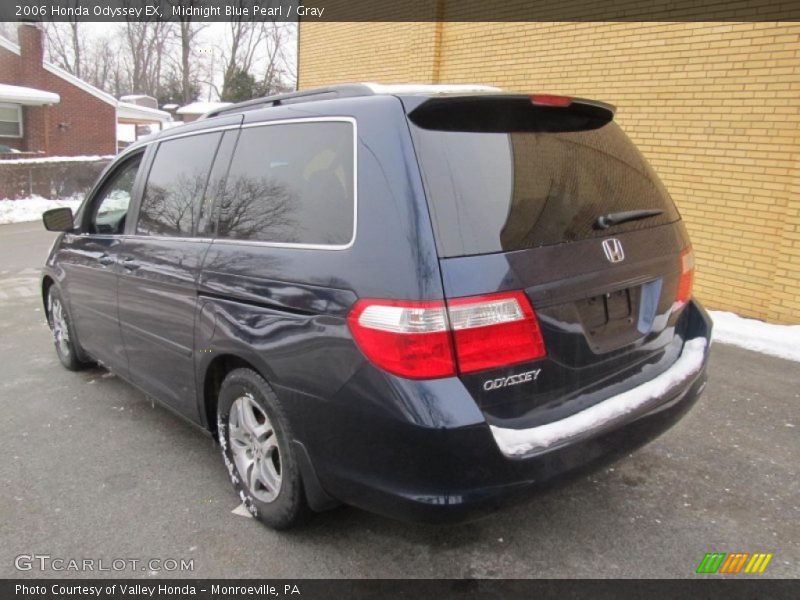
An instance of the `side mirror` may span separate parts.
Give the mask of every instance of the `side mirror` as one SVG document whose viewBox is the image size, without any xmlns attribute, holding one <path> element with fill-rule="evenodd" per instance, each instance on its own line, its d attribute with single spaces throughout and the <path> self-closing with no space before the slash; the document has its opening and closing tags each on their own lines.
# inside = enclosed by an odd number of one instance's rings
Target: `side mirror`
<svg viewBox="0 0 800 600">
<path fill-rule="evenodd" d="M 42 215 L 44 226 L 48 231 L 66 232 L 74 230 L 74 223 L 72 211 L 69 207 L 61 207 L 45 211 Z"/>
</svg>

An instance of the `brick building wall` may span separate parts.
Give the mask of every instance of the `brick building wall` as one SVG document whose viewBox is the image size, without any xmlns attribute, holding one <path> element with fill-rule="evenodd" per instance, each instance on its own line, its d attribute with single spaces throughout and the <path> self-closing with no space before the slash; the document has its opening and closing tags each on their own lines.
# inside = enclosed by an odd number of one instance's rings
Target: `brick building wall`
<svg viewBox="0 0 800 600">
<path fill-rule="evenodd" d="M 299 88 L 353 81 L 490 84 L 510 90 L 583 96 L 610 102 L 618 107 L 617 120 L 651 161 L 676 201 L 692 237 L 698 261 L 695 294 L 711 307 L 778 322 L 800 322 L 800 51 L 800 23 L 673 22 L 385 23 L 300 23 Z"/>
<path fill-rule="evenodd" d="M 31 25 L 20 25 L 18 31 L 20 55 L 4 47 L 0 47 L 0 82 L 29 87 L 59 94 L 60 102 L 50 107 L 23 107 L 23 139 L 0 137 L 0 144 L 6 144 L 19 150 L 40 151 L 53 156 L 98 155 L 114 154 L 116 150 L 116 108 L 67 80 L 43 68 L 43 43 L 41 30 Z"/>
</svg>

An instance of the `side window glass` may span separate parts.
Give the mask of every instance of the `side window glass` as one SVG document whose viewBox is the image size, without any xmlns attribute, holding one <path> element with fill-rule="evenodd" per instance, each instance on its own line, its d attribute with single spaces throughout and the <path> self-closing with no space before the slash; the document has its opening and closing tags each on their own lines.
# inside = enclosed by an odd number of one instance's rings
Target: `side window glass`
<svg viewBox="0 0 800 600">
<path fill-rule="evenodd" d="M 90 227 L 91 233 L 104 234 L 123 234 L 125 223 L 131 200 L 134 183 L 141 161 L 141 156 L 137 156 L 122 166 L 106 184 L 94 202 Z"/>
<path fill-rule="evenodd" d="M 214 133 L 193 135 L 160 143 L 148 177 L 144 192 L 136 230 L 136 234 L 189 237 L 193 235 L 200 218 L 202 199 L 214 157 L 222 134 Z"/>
<path fill-rule="evenodd" d="M 332 121 L 270 125 L 242 128 L 234 153 L 223 193 L 218 195 L 219 215 L 217 237 L 280 243 L 324 245 L 345 245 L 352 240 L 354 228 L 354 127 L 349 121 Z"/>
</svg>

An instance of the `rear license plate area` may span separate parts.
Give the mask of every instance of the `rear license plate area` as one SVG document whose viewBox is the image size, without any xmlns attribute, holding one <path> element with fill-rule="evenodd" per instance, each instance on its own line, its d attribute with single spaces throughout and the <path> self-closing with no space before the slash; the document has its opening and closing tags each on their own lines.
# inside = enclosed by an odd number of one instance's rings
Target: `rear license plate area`
<svg viewBox="0 0 800 600">
<path fill-rule="evenodd" d="M 636 340 L 640 335 L 636 327 L 636 316 L 639 299 L 641 294 L 640 287 L 636 286 L 606 293 L 577 301 L 576 308 L 582 323 L 587 340 L 595 352 L 606 352 L 617 348 Z"/>
</svg>

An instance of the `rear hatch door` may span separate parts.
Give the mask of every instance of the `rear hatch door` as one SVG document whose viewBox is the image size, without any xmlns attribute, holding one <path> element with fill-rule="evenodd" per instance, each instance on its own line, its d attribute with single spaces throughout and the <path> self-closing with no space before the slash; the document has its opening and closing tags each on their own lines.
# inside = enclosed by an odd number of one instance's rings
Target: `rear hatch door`
<svg viewBox="0 0 800 600">
<path fill-rule="evenodd" d="M 432 98 L 410 109 L 409 120 L 433 223 L 447 301 L 508 291 L 523 291 L 535 311 L 547 354 L 536 360 L 459 374 L 492 423 L 516 428 L 530 427 L 560 419 L 652 377 L 676 360 L 682 345 L 680 288 L 691 275 L 691 256 L 687 237 L 674 204 L 652 168 L 613 119 L 613 107 L 596 102 L 558 97 L 486 94 L 481 96 Z"/>
</svg>

